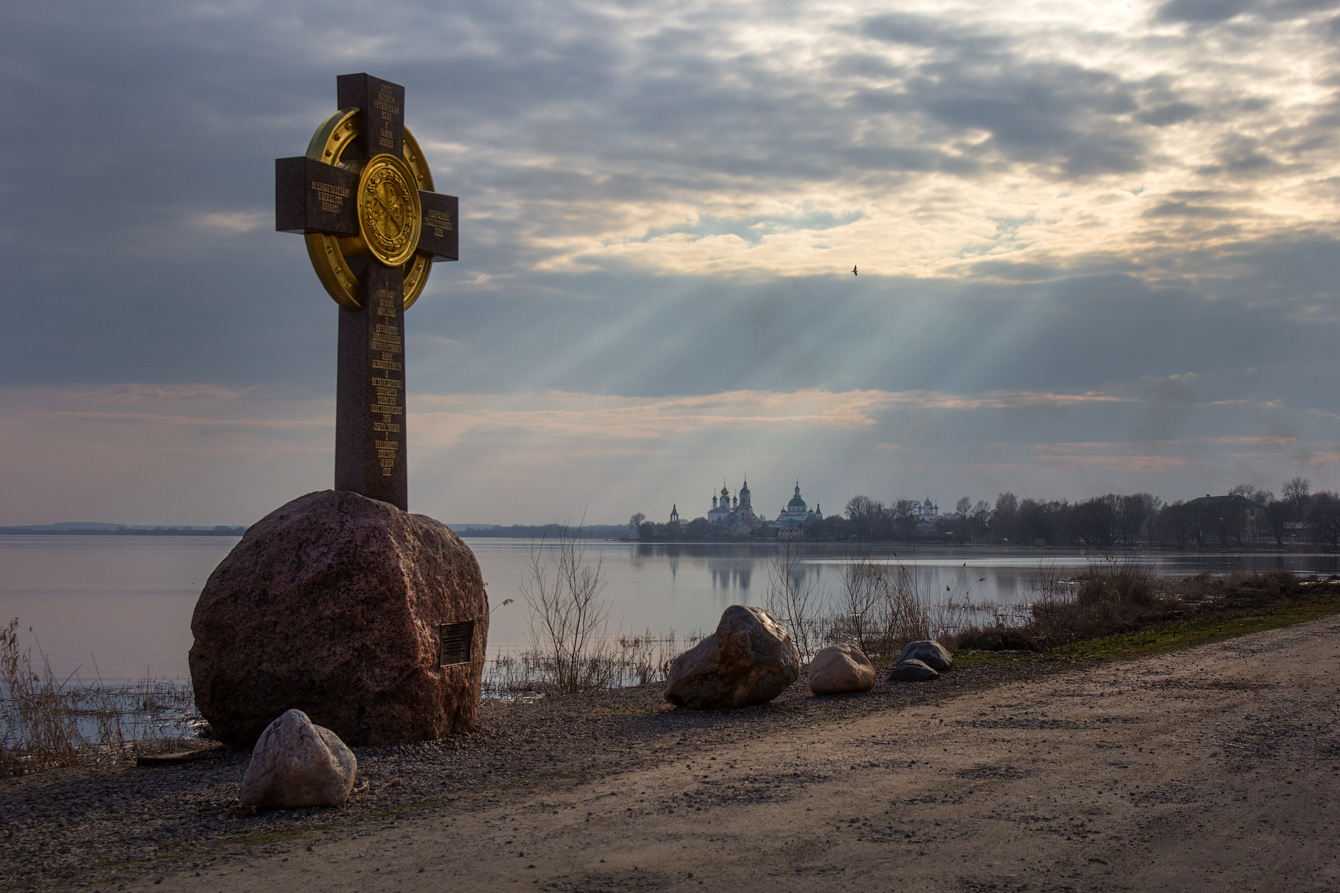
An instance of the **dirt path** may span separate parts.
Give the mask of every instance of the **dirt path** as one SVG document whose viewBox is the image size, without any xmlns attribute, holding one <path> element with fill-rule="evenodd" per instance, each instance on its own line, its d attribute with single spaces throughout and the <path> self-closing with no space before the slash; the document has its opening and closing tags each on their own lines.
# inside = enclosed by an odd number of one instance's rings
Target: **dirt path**
<svg viewBox="0 0 1340 893">
<path fill-rule="evenodd" d="M 928 707 L 832 720 L 686 753 L 683 761 L 596 777 L 556 777 L 537 785 L 475 793 L 443 806 L 286 847 L 284 852 L 166 877 L 156 890 L 679 890 L 1280 890 L 1340 890 L 1340 618 L 1333 618 L 1157 658 L 1009 684 Z"/>
</svg>

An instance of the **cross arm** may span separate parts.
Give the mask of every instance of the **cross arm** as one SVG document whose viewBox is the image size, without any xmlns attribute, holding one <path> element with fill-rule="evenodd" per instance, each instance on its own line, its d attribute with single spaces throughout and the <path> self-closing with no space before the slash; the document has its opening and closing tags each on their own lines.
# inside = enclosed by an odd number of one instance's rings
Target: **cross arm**
<svg viewBox="0 0 1340 893">
<path fill-rule="evenodd" d="M 276 231 L 296 233 L 323 233 L 340 236 L 355 236 L 359 234 L 356 203 L 359 178 L 357 174 L 304 156 L 276 159 Z"/>
<path fill-rule="evenodd" d="M 458 198 L 420 190 L 419 195 L 422 212 L 420 234 L 417 251 L 435 258 L 454 261 L 458 259 Z"/>
</svg>

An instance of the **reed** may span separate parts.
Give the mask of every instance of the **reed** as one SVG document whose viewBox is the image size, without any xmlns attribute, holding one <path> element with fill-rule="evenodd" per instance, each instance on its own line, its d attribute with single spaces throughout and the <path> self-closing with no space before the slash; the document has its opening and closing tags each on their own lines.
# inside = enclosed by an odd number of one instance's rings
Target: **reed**
<svg viewBox="0 0 1340 893">
<path fill-rule="evenodd" d="M 931 639 L 947 642 L 981 609 L 972 600 L 972 587 L 965 565 L 954 584 L 946 586 L 943 593 L 921 587 L 915 563 L 891 563 L 871 558 L 868 553 L 855 553 L 843 566 L 836 602 L 839 610 L 826 618 L 820 638 L 823 644 L 852 643 L 872 658 L 896 656 L 905 644 L 912 641 Z"/>
<path fill-rule="evenodd" d="M 190 735 L 198 720 L 189 685 L 151 678 L 127 684 L 106 684 L 99 677 L 90 682 L 77 680 L 78 669 L 62 679 L 53 672 L 48 659 L 37 645 L 37 662 L 33 657 L 33 645 L 24 644 L 17 617 L 0 634 L 0 774 L 11 775 L 59 767 L 113 763 L 161 750 Z"/>
<path fill-rule="evenodd" d="M 597 690 L 664 683 L 670 662 L 680 653 L 700 641 L 703 636 L 699 633 L 680 638 L 674 630 L 665 635 L 657 635 L 648 630 L 638 634 L 621 634 L 586 655 L 579 672 L 586 684 L 582 690 Z M 500 655 L 486 663 L 481 687 L 488 697 L 503 698 L 532 694 L 555 694 L 554 679 L 559 677 L 550 652 L 529 648 L 516 653 Z"/>
</svg>

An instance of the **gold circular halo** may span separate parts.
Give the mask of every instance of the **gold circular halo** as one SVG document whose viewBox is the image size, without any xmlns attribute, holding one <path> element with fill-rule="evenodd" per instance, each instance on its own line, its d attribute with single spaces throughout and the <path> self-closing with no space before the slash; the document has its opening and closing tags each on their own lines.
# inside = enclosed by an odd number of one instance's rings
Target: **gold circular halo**
<svg viewBox="0 0 1340 893">
<path fill-rule="evenodd" d="M 308 253 L 319 279 L 330 296 L 342 307 L 356 311 L 363 307 L 357 296 L 359 281 L 347 262 L 345 250 L 349 239 L 323 233 L 309 233 L 304 236 Z M 358 109 L 343 109 L 330 115 L 316 130 L 306 152 L 307 157 L 354 172 L 361 172 L 362 162 L 343 162 L 343 153 L 359 134 Z M 417 203 L 417 190 L 434 191 L 432 176 L 422 152 L 408 127 L 403 130 L 403 160 L 409 174 L 407 181 Z M 422 293 L 432 266 L 432 257 L 412 252 L 412 257 L 404 266 L 404 306 L 407 310 Z M 416 217 L 416 225 L 421 225 L 421 217 Z M 362 237 L 351 240 L 362 244 Z"/>
<path fill-rule="evenodd" d="M 401 266 L 412 257 L 417 246 L 421 224 L 421 206 L 417 188 L 413 184 L 413 176 L 405 162 L 388 154 L 380 154 L 369 160 L 362 171 L 357 194 L 357 215 L 362 239 L 375 258 L 389 266 Z"/>
</svg>

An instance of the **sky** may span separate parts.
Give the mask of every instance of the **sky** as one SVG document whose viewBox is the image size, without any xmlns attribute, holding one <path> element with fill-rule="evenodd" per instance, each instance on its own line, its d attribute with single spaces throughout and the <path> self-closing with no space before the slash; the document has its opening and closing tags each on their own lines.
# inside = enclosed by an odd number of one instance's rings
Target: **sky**
<svg viewBox="0 0 1340 893">
<path fill-rule="evenodd" d="M 706 514 L 713 492 L 748 479 L 756 511 L 778 513 L 796 486 L 831 515 L 853 497 L 994 500 L 998 493 L 1073 501 L 1109 492 L 1151 492 L 1168 501 L 1306 477 L 1315 489 L 1340 488 L 1340 9 L 1316 0 L 909 2 L 754 0 L 322 3 L 59 0 L 0 9 L 0 161 L 0 525 L 83 520 L 143 524 L 249 524 L 296 495 L 332 486 L 337 307 L 315 279 L 301 237 L 274 231 L 274 158 L 298 155 L 335 102 L 335 76 L 363 71 L 406 86 L 405 115 L 442 192 L 460 196 L 460 262 L 438 264 L 405 321 L 410 508 L 450 523 L 613 522 Z"/>
</svg>

